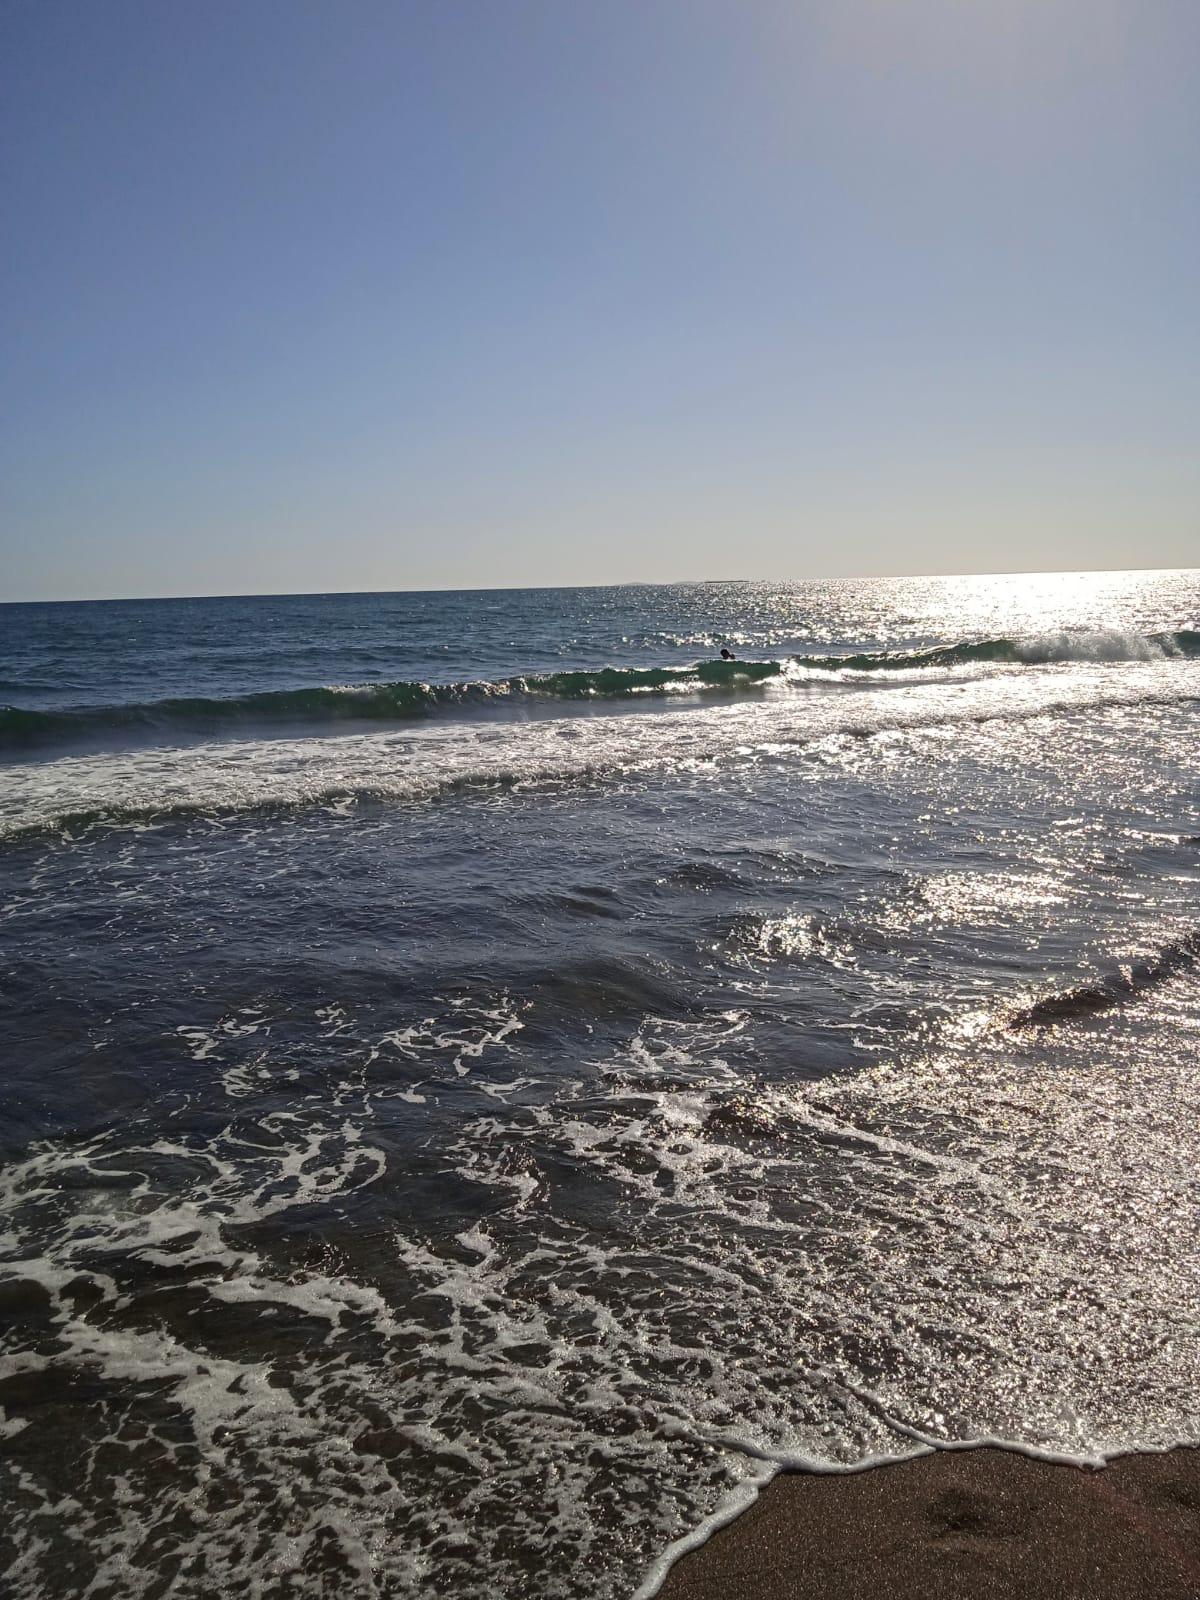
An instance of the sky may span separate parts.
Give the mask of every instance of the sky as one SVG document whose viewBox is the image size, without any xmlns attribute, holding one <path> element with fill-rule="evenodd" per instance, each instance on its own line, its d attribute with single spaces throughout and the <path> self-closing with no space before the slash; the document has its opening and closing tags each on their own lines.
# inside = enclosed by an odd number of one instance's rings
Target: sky
<svg viewBox="0 0 1200 1600">
<path fill-rule="evenodd" d="M 1200 8 L 1191 0 L 108 0 L 0 0 L 0 599 L 346 590 L 1196 565 L 1200 560 Z"/>
</svg>

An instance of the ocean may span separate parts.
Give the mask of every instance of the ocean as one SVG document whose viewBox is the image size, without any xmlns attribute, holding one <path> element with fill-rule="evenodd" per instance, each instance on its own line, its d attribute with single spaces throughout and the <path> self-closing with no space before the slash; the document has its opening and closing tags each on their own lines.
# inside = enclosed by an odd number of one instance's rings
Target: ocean
<svg viewBox="0 0 1200 1600">
<path fill-rule="evenodd" d="M 592 1597 L 650 1596 L 669 1561 L 789 1463 L 836 1471 L 981 1439 L 1073 1461 L 1200 1440 L 1200 789 L 1200 572 L 1139 573 L 9 605 L 0 608 L 0 1560 L 14 1597 Z"/>
</svg>

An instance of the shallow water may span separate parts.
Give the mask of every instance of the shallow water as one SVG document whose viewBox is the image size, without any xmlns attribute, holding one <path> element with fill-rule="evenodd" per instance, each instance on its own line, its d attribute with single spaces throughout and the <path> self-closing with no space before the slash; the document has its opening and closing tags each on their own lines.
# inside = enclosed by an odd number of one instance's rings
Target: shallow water
<svg viewBox="0 0 1200 1600">
<path fill-rule="evenodd" d="M 1077 1458 L 1198 1439 L 1196 1043 L 1200 1022 L 1197 573 L 347 597 L 3 608 L 0 802 L 2 1435 L 10 1581 L 18 1595 L 157 1594 L 626 1596 L 653 1582 L 664 1552 L 786 1460 L 838 1466 L 986 1436 Z M 726 642 L 770 673 L 690 671 Z"/>
</svg>

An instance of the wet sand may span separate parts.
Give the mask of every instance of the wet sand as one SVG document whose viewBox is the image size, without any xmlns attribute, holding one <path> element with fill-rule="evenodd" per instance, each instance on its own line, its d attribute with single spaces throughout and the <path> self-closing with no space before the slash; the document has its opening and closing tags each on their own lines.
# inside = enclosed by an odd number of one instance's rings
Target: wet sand
<svg viewBox="0 0 1200 1600">
<path fill-rule="evenodd" d="M 852 1475 L 780 1474 L 745 1514 L 675 1565 L 660 1592 L 662 1600 L 810 1600 L 1043 1600 L 1200 1600 L 1200 1448 L 1120 1458 L 1100 1470 L 1054 1465 L 993 1448 L 940 1453 Z"/>
</svg>

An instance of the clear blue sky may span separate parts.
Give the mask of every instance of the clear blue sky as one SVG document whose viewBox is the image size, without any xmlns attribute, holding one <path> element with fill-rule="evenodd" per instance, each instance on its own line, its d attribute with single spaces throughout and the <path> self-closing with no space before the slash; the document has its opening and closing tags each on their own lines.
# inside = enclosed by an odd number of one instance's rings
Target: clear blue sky
<svg viewBox="0 0 1200 1600">
<path fill-rule="evenodd" d="M 1191 0 L 159 0 L 2 0 L 0 174 L 3 187 L 0 598 L 304 590 L 1197 564 L 1200 548 L 1200 9 Z"/>
</svg>

